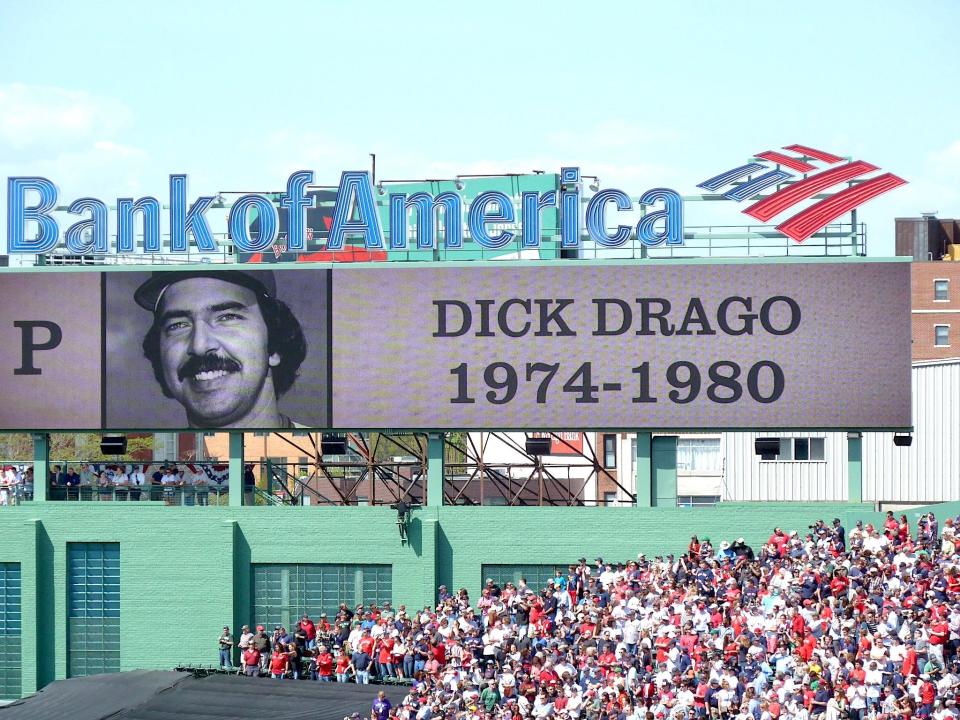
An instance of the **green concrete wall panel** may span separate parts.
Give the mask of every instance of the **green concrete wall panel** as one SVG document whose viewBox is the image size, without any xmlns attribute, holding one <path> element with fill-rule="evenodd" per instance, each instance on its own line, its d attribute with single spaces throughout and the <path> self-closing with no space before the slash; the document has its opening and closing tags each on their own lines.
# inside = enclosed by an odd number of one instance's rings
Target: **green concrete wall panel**
<svg viewBox="0 0 960 720">
<path fill-rule="evenodd" d="M 652 490 L 653 486 L 652 475 L 652 460 L 651 455 L 652 437 L 650 432 L 638 432 L 636 436 L 636 506 L 642 508 L 648 508 L 652 506 Z"/>
<path fill-rule="evenodd" d="M 862 502 L 862 437 L 848 437 L 848 501 L 857 503 Z"/>
<path fill-rule="evenodd" d="M 653 438 L 651 444 L 651 470 L 652 502 L 655 507 L 674 508 L 677 504 L 677 477 L 676 458 L 677 436 L 659 436 Z"/>
</svg>

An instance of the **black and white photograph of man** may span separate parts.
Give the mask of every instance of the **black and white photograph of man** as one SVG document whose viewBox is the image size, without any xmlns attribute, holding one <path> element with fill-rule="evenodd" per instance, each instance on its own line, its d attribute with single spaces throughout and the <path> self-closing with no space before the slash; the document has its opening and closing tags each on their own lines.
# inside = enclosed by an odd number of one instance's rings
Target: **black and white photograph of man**
<svg viewBox="0 0 960 720">
<path fill-rule="evenodd" d="M 107 273 L 107 326 L 106 425 L 113 428 L 165 427 L 285 429 L 326 425 L 326 298 L 327 274 L 326 270 L 295 270 L 279 273 L 269 270 L 209 270 L 166 270 L 149 273 Z M 143 402 L 168 408 L 163 423 L 148 422 L 153 413 L 143 413 Z M 127 294 L 126 306 L 136 309 L 136 314 L 124 308 L 123 295 Z M 144 367 L 151 380 L 142 380 Z M 170 413 L 172 401 L 180 408 Z M 132 357 L 133 350 L 139 350 L 139 359 Z"/>
</svg>

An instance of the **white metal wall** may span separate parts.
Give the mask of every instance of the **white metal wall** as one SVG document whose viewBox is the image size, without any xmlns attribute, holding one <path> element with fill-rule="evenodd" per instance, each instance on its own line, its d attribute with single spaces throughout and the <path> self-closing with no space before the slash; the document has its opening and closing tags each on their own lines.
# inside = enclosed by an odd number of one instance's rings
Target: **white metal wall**
<svg viewBox="0 0 960 720">
<path fill-rule="evenodd" d="M 912 368 L 914 439 L 911 447 L 894 447 L 892 433 L 865 433 L 863 443 L 863 497 L 869 501 L 916 503 L 960 500 L 960 359 L 950 361 L 916 365 Z"/>
<path fill-rule="evenodd" d="M 721 496 L 723 501 L 846 501 L 848 497 L 847 486 L 847 436 L 845 432 L 821 432 L 799 431 L 772 433 L 729 432 L 723 434 L 722 446 L 725 457 L 725 475 L 721 488 Z M 755 454 L 754 441 L 757 437 L 775 437 L 825 437 L 824 461 L 763 461 Z"/>
</svg>

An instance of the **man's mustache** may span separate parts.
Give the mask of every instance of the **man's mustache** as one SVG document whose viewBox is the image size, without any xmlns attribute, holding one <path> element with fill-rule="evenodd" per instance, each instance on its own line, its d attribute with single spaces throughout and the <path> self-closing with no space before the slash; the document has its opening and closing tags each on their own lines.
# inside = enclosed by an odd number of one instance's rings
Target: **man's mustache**
<svg viewBox="0 0 960 720">
<path fill-rule="evenodd" d="M 232 372 L 239 372 L 241 369 L 240 365 L 233 359 L 213 354 L 198 356 L 192 356 L 177 370 L 177 376 L 180 381 L 193 377 L 200 373 L 207 372 L 221 371 Z"/>
</svg>

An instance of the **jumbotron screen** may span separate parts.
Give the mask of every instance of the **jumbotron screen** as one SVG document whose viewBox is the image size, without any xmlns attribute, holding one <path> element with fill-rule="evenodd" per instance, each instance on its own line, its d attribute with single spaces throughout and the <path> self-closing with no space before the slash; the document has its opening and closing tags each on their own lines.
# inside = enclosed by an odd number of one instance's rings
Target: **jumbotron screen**
<svg viewBox="0 0 960 720">
<path fill-rule="evenodd" d="M 67 268 L 2 272 L 0 276 L 0 316 L 5 340 L 0 347 L 0 430 L 177 430 L 191 428 L 286 429 L 617 429 L 692 430 L 699 429 L 910 428 L 910 265 L 899 261 L 804 261 L 525 262 L 284 266 L 180 266 L 155 270 Z"/>
</svg>

